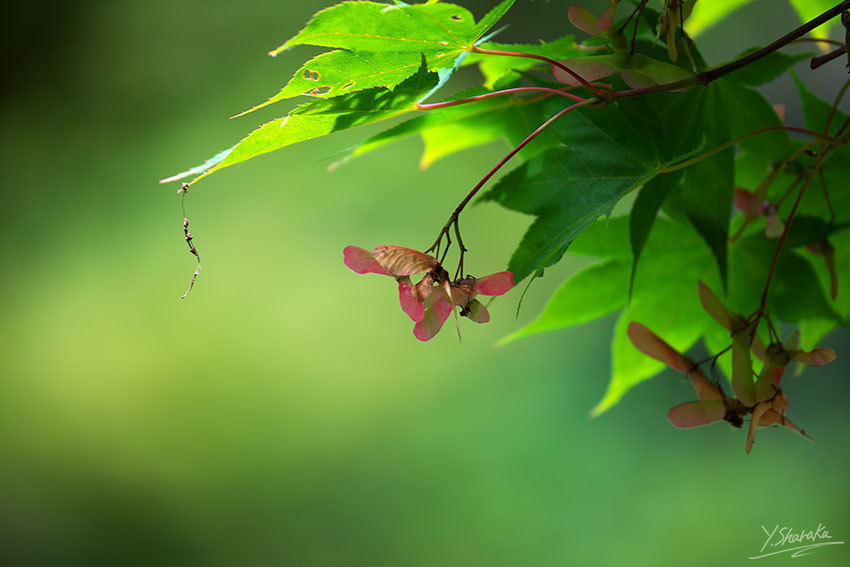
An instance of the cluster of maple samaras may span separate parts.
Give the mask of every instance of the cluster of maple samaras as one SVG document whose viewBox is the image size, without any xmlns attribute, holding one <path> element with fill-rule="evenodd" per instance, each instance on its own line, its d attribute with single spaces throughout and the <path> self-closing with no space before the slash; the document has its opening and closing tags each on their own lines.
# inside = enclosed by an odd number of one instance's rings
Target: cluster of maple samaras
<svg viewBox="0 0 850 567">
<path fill-rule="evenodd" d="M 477 295 L 495 296 L 504 294 L 513 287 L 513 273 L 505 271 L 478 278 L 469 276 L 451 281 L 447 272 L 433 256 L 402 246 L 378 245 L 370 252 L 362 248 L 350 245 L 344 249 L 344 264 L 358 274 L 375 273 L 394 277 L 398 283 L 399 297 L 402 309 L 415 323 L 414 336 L 419 340 L 428 341 L 439 332 L 449 315 L 456 307 L 460 307 L 460 314 L 478 323 L 487 323 L 491 318 L 484 305 L 476 299 Z M 420 282 L 412 284 L 410 275 L 425 274 Z"/>
<path fill-rule="evenodd" d="M 568 19 L 577 28 L 590 35 L 607 40 L 612 52 L 607 54 L 577 57 L 563 59 L 559 61 L 585 80 L 591 82 L 617 74 L 632 88 L 645 88 L 691 78 L 693 74 L 675 65 L 653 59 L 630 50 L 622 28 L 612 27 L 618 0 L 610 0 L 607 9 L 598 17 L 584 7 L 574 5 L 568 9 Z M 659 30 L 659 37 L 665 34 L 670 61 L 676 62 L 677 56 L 675 32 L 680 22 L 687 18 L 693 5 L 693 1 L 680 12 L 681 2 L 666 2 Z M 556 65 L 553 69 L 553 74 L 559 81 L 569 85 L 577 86 L 581 83 L 576 77 Z"/>
<path fill-rule="evenodd" d="M 812 440 L 805 432 L 793 424 L 785 415 L 788 408 L 788 399 L 779 386 L 786 367 L 792 360 L 817 367 L 836 360 L 835 350 L 820 348 L 807 352 L 798 349 L 799 332 L 795 332 L 785 345 L 778 342 L 766 346 L 759 336 L 750 332 L 751 326 L 745 319 L 729 311 L 706 285 L 699 281 L 700 301 L 708 314 L 730 332 L 732 340 L 732 388 L 737 398 L 729 398 L 719 386 L 708 379 L 693 361 L 680 353 L 643 325 L 633 322 L 629 324 L 628 335 L 634 345 L 643 353 L 662 362 L 671 368 L 688 375 L 699 399 L 676 406 L 669 411 L 668 418 L 676 428 L 689 428 L 710 424 L 724 420 L 740 428 L 746 415 L 752 414 L 746 444 L 746 452 L 748 455 L 753 445 L 756 428 L 762 426 L 782 425 Z M 760 374 L 756 377 L 752 369 L 751 353 L 764 363 Z"/>
</svg>

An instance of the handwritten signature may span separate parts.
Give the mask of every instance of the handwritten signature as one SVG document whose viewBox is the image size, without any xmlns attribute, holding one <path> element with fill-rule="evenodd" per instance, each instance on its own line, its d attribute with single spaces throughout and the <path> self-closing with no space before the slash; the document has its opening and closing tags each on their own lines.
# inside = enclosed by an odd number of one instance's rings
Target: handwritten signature
<svg viewBox="0 0 850 567">
<path fill-rule="evenodd" d="M 750 559 L 758 559 L 785 553 L 791 553 L 792 559 L 813 553 L 818 548 L 829 545 L 837 545 L 844 544 L 844 541 L 834 541 L 824 525 L 819 522 L 816 530 L 802 530 L 796 531 L 792 527 L 775 525 L 771 531 L 763 525 L 761 527 L 767 537 L 761 548 L 760 555 L 748 557 Z M 764 553 L 767 548 L 768 552 Z"/>
</svg>

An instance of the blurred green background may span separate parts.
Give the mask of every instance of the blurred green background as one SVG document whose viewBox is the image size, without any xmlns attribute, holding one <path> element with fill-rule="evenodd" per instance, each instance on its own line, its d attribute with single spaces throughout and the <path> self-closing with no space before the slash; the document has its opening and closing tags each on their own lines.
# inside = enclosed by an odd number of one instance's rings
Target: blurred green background
<svg viewBox="0 0 850 567">
<path fill-rule="evenodd" d="M 272 59 L 263 54 L 295 33 L 327 1 L 155 2 L 84 1 L 47 6 L 15 4 L 5 8 L 6 85 L 2 92 L 2 322 L 0 326 L 0 562 L 4 565 L 673 565 L 745 564 L 763 545 L 762 525 L 812 529 L 825 524 L 836 540 L 850 539 L 848 332 L 837 333 L 826 340 L 841 356 L 833 366 L 786 379 L 792 418 L 818 440 L 812 445 L 784 430 L 760 430 L 752 455 L 744 456 L 744 433 L 722 425 L 691 431 L 674 430 L 664 416 L 671 406 L 694 398 L 689 385 L 670 372 L 640 386 L 611 411 L 592 421 L 587 412 L 602 396 L 608 379 L 612 318 L 493 349 L 494 342 L 536 316 L 551 293 L 578 264 L 566 260 L 532 288 L 516 321 L 517 291 L 492 304 L 493 322 L 480 327 L 463 320 L 460 345 L 451 324 L 428 345 L 415 341 L 390 279 L 352 274 L 342 263 L 343 246 L 387 243 L 426 247 L 466 190 L 508 149 L 501 141 L 451 157 L 422 172 L 417 169 L 421 142 L 409 140 L 327 173 L 329 158 L 385 124 L 302 144 L 223 171 L 193 188 L 186 202 L 204 269 L 190 298 L 178 301 L 195 266 L 183 243 L 177 184 L 159 186 L 156 181 L 229 146 L 260 122 L 282 114 L 287 104 L 231 122 L 225 118 L 273 95 L 303 60 L 320 51 L 303 48 Z M 530 219 L 490 204 L 470 208 L 464 219 L 469 271 L 481 275 L 501 270 Z M 785 3 L 761 0 L 707 35 L 706 55 L 716 63 L 797 25 Z M 565 3 L 518 0 L 505 41 L 547 40 L 569 32 Z M 830 100 L 846 76 L 838 61 L 803 77 Z M 850 547 L 843 544 L 797 560 L 808 565 L 847 565 Z M 767 93 L 792 109 L 799 103 L 789 81 L 778 81 Z M 493 1 L 460 2 L 481 16 Z M 454 81 L 457 89 L 478 79 L 471 70 Z M 760 560 L 786 564 L 788 556 Z"/>
</svg>

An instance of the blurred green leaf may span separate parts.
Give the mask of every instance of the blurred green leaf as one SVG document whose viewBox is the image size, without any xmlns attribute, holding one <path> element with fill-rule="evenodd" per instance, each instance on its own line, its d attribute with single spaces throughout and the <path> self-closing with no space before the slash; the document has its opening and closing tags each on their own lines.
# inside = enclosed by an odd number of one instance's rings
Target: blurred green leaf
<svg viewBox="0 0 850 567">
<path fill-rule="evenodd" d="M 847 114 L 837 109 L 832 111 L 832 104 L 816 96 L 799 78 L 796 74 L 792 73 L 802 102 L 803 114 L 807 128 L 817 132 L 826 132 L 831 136 L 835 136 L 848 118 Z M 845 173 L 850 166 L 850 147 L 844 145 L 836 149 L 831 157 L 824 163 L 824 171 L 839 170 Z M 827 123 L 832 113 L 831 120 L 827 129 Z"/>
<path fill-rule="evenodd" d="M 792 6 L 798 14 L 801 23 L 807 22 L 818 16 L 822 13 L 836 6 L 837 0 L 789 0 Z M 828 38 L 831 28 L 839 24 L 839 18 L 834 18 L 810 32 L 811 37 L 820 38 Z"/>
<path fill-rule="evenodd" d="M 761 94 L 737 81 L 726 77 L 704 88 L 696 88 L 682 95 L 667 95 L 656 99 L 654 105 L 664 125 L 667 142 L 674 147 L 694 147 L 699 137 L 703 137 L 707 148 L 714 148 L 730 140 L 769 126 L 777 126 L 781 124 L 773 108 Z M 681 186 L 675 191 L 668 191 L 670 207 L 690 220 L 714 253 L 723 281 L 727 280 L 727 244 L 734 186 L 734 148 L 729 148 L 685 168 Z M 738 145 L 753 160 L 770 163 L 786 158 L 791 151 L 790 139 L 785 131 L 775 131 L 757 135 L 740 141 Z"/>
<path fill-rule="evenodd" d="M 842 316 L 845 323 L 850 315 L 850 230 L 844 230 L 831 235 L 829 239 L 834 249 L 834 260 L 838 286 L 838 292 L 836 300 L 832 304 L 837 312 Z M 806 350 L 812 350 L 837 325 L 835 319 L 827 317 L 806 319 L 800 323 L 801 339 L 801 349 Z M 809 256 L 813 267 L 824 289 L 828 289 L 830 285 L 830 277 L 823 257 L 815 256 Z"/>
<path fill-rule="evenodd" d="M 629 293 L 631 297 L 636 270 L 645 245 L 662 204 L 670 192 L 677 185 L 681 178 L 681 171 L 675 171 L 670 173 L 658 175 L 645 184 L 640 190 L 629 215 L 629 237 L 633 258 L 631 273 L 629 280 Z"/>
<path fill-rule="evenodd" d="M 677 216 L 687 217 L 713 251 L 723 282 L 727 277 L 727 242 L 734 186 L 734 149 L 729 148 L 685 168 L 680 188 L 668 195 L 667 206 L 676 211 Z M 729 111 L 724 105 L 722 90 L 725 81 L 721 79 L 704 88 L 695 88 L 683 94 L 655 97 L 653 103 L 664 126 L 665 140 L 670 148 L 694 148 L 704 136 L 706 148 L 713 148 L 731 139 L 730 124 L 726 117 Z"/>
<path fill-rule="evenodd" d="M 689 35 L 696 37 L 700 35 L 706 30 L 741 7 L 751 2 L 753 0 L 706 0 L 696 2 L 690 17 L 687 21 L 685 26 Z"/>
<path fill-rule="evenodd" d="M 637 321 L 647 326 L 679 350 L 685 351 L 696 342 L 706 328 L 713 324 L 704 313 L 698 299 L 696 281 L 716 281 L 716 273 L 710 252 L 697 234 L 689 226 L 658 218 L 647 240 L 645 258 L 639 266 L 631 302 L 619 319 L 612 345 L 614 358 L 612 376 L 605 396 L 592 412 L 596 416 L 613 406 L 633 386 L 659 373 L 664 368 L 663 364 L 638 352 L 626 336 L 628 322 Z M 540 316 L 526 327 L 502 340 L 502 344 L 535 334 L 579 324 L 602 316 L 622 307 L 626 302 L 625 286 L 630 274 L 628 234 L 629 222 L 628 217 L 616 217 L 607 222 L 597 222 L 585 231 L 576 241 L 575 249 L 590 256 L 612 258 L 582 270 L 571 277 L 558 289 Z"/>
<path fill-rule="evenodd" d="M 715 108 L 716 114 L 708 117 L 709 120 L 726 120 L 729 125 L 729 135 L 732 139 L 769 127 L 783 126 L 773 107 L 761 93 L 735 80 L 728 79 L 718 83 L 719 99 Z M 792 150 L 791 141 L 786 131 L 781 130 L 758 134 L 739 141 L 737 145 L 744 151 L 753 156 L 765 159 L 771 163 L 778 162 L 788 157 Z"/>
<path fill-rule="evenodd" d="M 832 108 L 832 104 L 820 98 L 811 91 L 799 78 L 796 73 L 792 73 L 801 100 L 804 118 L 807 127 L 812 130 L 820 132 L 824 131 L 828 119 Z M 843 122 L 847 119 L 847 115 L 840 110 L 836 110 L 830 124 L 829 135 L 835 135 Z"/>
<path fill-rule="evenodd" d="M 808 319 L 831 319 L 835 321 L 840 321 L 842 317 L 836 311 L 827 298 L 810 262 L 797 253 L 790 252 L 782 254 L 776 268 L 776 272 L 768 294 L 768 305 L 776 316 L 785 321 L 798 322 Z"/>
<path fill-rule="evenodd" d="M 797 322 L 807 319 L 827 319 L 837 322 L 840 317 L 827 299 L 810 263 L 800 255 L 784 247 L 776 266 L 767 299 L 769 312 L 784 321 Z M 763 289 L 779 240 L 766 238 L 762 233 L 735 241 L 730 250 L 731 262 L 728 308 L 737 313 L 751 313 L 759 308 Z"/>
<path fill-rule="evenodd" d="M 629 275 L 629 266 L 625 261 L 613 260 L 584 268 L 566 280 L 550 299 L 541 315 L 531 323 L 501 340 L 499 344 L 505 344 L 514 340 L 550 330 L 555 330 L 587 322 L 613 312 L 625 306 L 627 298 L 626 292 Z"/>
<path fill-rule="evenodd" d="M 779 51 L 775 51 L 762 58 L 731 74 L 733 78 L 749 86 L 758 86 L 772 81 L 776 79 L 798 62 L 810 58 L 812 53 L 785 54 Z M 751 49 L 740 54 L 739 57 L 743 57 L 756 49 Z"/>
<path fill-rule="evenodd" d="M 817 243 L 825 239 L 835 232 L 843 230 L 848 227 L 850 223 L 843 223 L 833 224 L 817 217 L 801 216 L 799 215 L 795 217 L 786 237 L 785 246 L 789 248 L 795 248 L 812 244 Z"/>
<path fill-rule="evenodd" d="M 694 232 L 684 225 L 658 219 L 652 231 L 643 262 L 639 265 L 634 291 L 629 306 L 618 319 L 612 345 L 612 376 L 603 399 L 592 409 L 592 415 L 599 415 L 617 403 L 628 390 L 643 381 L 659 373 L 665 368 L 662 363 L 641 353 L 633 346 L 626 333 L 629 322 L 635 321 L 643 324 L 676 349 L 683 352 L 690 348 L 699 338 L 707 326 L 712 324 L 699 303 L 696 281 L 700 280 L 712 282 L 716 280 L 716 273 L 709 251 Z M 658 252 L 648 253 L 653 245 L 658 245 Z"/>
<path fill-rule="evenodd" d="M 592 224 L 583 231 L 571 244 L 569 250 L 571 254 L 601 258 L 607 258 L 628 260 L 631 256 L 628 246 L 629 228 L 627 220 L 622 217 L 608 217 Z"/>
</svg>

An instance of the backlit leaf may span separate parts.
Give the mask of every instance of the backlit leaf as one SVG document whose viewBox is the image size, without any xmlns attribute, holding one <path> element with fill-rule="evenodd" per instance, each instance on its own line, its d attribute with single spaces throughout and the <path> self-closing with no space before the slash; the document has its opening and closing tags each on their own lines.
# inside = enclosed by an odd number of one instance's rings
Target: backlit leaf
<svg viewBox="0 0 850 567">
<path fill-rule="evenodd" d="M 832 8 L 837 4 L 836 0 L 789 0 L 799 17 L 802 24 L 813 19 L 822 13 Z M 839 24 L 839 18 L 834 18 L 810 32 L 810 36 L 818 38 L 828 38 L 831 29 Z"/>
<path fill-rule="evenodd" d="M 515 0 L 504 0 L 494 7 L 476 24 L 474 32 L 474 39 L 479 39 L 497 23 L 498 23 L 511 7 L 514 4 Z"/>
<path fill-rule="evenodd" d="M 553 295 L 539 317 L 526 326 L 501 340 L 501 345 L 515 340 L 546 331 L 555 330 L 591 321 L 622 308 L 626 303 L 626 292 L 630 268 L 626 262 L 614 260 L 586 267 L 567 279 Z"/>
<path fill-rule="evenodd" d="M 416 109 L 416 102 L 422 93 L 429 91 L 436 83 L 437 75 L 427 72 L 424 62 L 418 73 L 393 90 L 377 88 L 305 104 L 297 107 L 287 116 L 265 124 L 240 141 L 224 159 L 214 167 L 191 182 L 193 183 L 214 172 L 224 168 L 295 143 L 325 135 L 338 131 L 396 116 Z"/>
<path fill-rule="evenodd" d="M 381 3 L 364 1 L 348 1 L 319 11 L 298 34 L 270 53 L 274 55 L 297 45 L 309 45 L 369 52 L 409 52 L 420 53 L 445 49 L 468 50 L 480 35 L 471 13 L 464 8 L 451 3 L 435 2 L 390 5 Z"/>
<path fill-rule="evenodd" d="M 363 1 L 345 2 L 321 11 L 294 37 L 270 53 L 274 55 L 298 45 L 313 45 L 340 49 L 316 56 L 299 69 L 283 89 L 265 102 L 243 112 L 239 116 L 281 100 L 301 95 L 327 98 L 376 87 L 393 88 L 416 72 L 423 58 L 429 71 L 438 71 L 443 83 L 477 40 L 510 8 L 515 0 L 504 0 L 477 24 L 469 11 L 455 4 L 434 2 L 424 4 L 394 5 Z"/>
<path fill-rule="evenodd" d="M 753 0 L 706 0 L 696 2 L 690 17 L 684 26 L 691 37 L 697 37 L 712 26 L 731 14 L 736 10 L 751 2 Z"/>
</svg>

